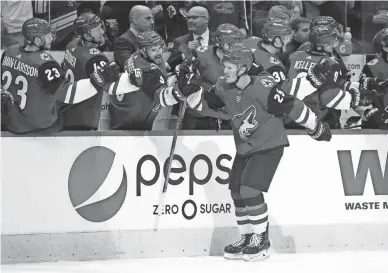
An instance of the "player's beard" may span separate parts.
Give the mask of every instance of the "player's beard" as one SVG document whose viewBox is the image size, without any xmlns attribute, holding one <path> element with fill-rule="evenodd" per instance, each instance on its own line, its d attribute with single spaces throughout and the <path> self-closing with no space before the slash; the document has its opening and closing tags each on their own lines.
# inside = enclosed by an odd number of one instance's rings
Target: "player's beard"
<svg viewBox="0 0 388 273">
<path fill-rule="evenodd" d="M 158 54 L 154 56 L 152 60 L 155 64 L 160 65 L 162 64 L 164 60 L 163 59 L 162 54 Z"/>
</svg>

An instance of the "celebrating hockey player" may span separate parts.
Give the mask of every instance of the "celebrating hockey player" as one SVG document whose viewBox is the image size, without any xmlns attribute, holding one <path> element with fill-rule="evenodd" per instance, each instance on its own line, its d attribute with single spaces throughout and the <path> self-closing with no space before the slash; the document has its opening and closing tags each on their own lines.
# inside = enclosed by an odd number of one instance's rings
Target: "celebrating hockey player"
<svg viewBox="0 0 388 273">
<path fill-rule="evenodd" d="M 284 51 L 288 43 L 292 41 L 293 32 L 288 22 L 278 19 L 270 19 L 264 24 L 262 32 L 263 40 L 259 42 L 258 47 L 254 52 L 255 59 L 263 68 L 266 71 L 272 75 L 277 83 L 283 84 L 286 79 L 286 71 L 284 66 L 278 56 L 280 54 Z"/>
<path fill-rule="evenodd" d="M 160 108 L 174 105 L 186 99 L 186 95 L 198 92 L 202 93 L 202 89 L 198 80 L 194 77 L 190 79 L 186 79 L 178 77 L 178 85 L 168 86 L 167 72 L 160 67 L 163 62 L 162 54 L 164 50 L 164 42 L 159 34 L 154 31 L 146 31 L 138 34 L 136 41 L 139 48 L 125 64 L 125 72 L 120 75 L 120 79 L 114 83 L 105 86 L 104 90 L 110 93 L 122 92 L 122 90 L 131 90 L 131 92 L 122 96 L 111 97 L 110 117 L 111 129 L 139 130 L 151 130 L 155 118 Z M 194 109 L 199 102 L 200 95 L 195 103 L 190 99 L 188 105 Z"/>
<path fill-rule="evenodd" d="M 97 48 L 105 43 L 105 28 L 103 23 L 99 17 L 92 13 L 86 13 L 75 19 L 75 31 L 77 38 L 70 42 L 67 46 L 63 62 L 62 67 L 68 80 L 72 83 L 81 79 L 87 79 L 96 69 L 100 69 L 109 62 L 105 55 Z M 64 130 L 97 130 L 100 118 L 101 108 L 101 104 L 103 93 L 101 92 L 86 100 L 77 104 L 67 104 L 59 102 L 60 110 L 64 117 Z"/>
<path fill-rule="evenodd" d="M 215 45 L 198 47 L 196 51 L 197 63 L 197 67 L 202 79 L 202 86 L 205 90 L 209 90 L 216 82 L 219 77 L 223 74 L 223 70 L 220 61 L 223 57 L 224 51 L 229 49 L 233 45 L 237 43 L 246 43 L 246 37 L 237 26 L 227 23 L 218 26 L 215 33 L 215 40 L 214 38 Z M 207 118 L 209 117 L 199 117 L 192 112 L 188 111 L 184 118 L 182 127 L 183 129 L 215 129 L 213 125 L 218 126 L 221 124 L 212 119 Z M 258 75 L 262 68 L 256 63 L 254 62 L 249 72 L 252 75 Z M 230 127 L 229 123 L 224 122 L 219 129 L 224 128 L 229 129 Z M 178 70 L 183 66 L 184 68 L 185 64 L 178 66 Z M 212 126 L 209 127 L 209 122 Z"/>
<path fill-rule="evenodd" d="M 263 192 L 267 192 L 283 154 L 284 147 L 289 145 L 286 132 L 283 123 L 282 116 L 287 115 L 307 129 L 307 133 L 314 139 L 320 141 L 330 141 L 331 133 L 327 124 L 321 122 L 314 113 L 301 101 L 283 91 L 272 76 L 265 72 L 253 77 L 249 76 L 247 72 L 252 64 L 253 58 L 252 50 L 240 45 L 236 45 L 224 54 L 222 61 L 224 68 L 224 76 L 219 78 L 211 91 L 205 93 L 201 114 L 206 114 L 208 108 L 219 109 L 226 112 L 232 121 L 232 125 L 237 152 L 233 164 L 229 187 L 235 205 L 237 222 L 241 238 L 235 242 L 225 247 L 225 259 L 238 259 L 242 258 L 247 261 L 255 261 L 268 257 L 268 250 L 270 246 L 268 235 L 268 214 Z M 324 58 L 308 76 L 324 85 L 326 81 L 332 81 L 335 73 L 335 66 Z"/>
<path fill-rule="evenodd" d="M 371 88 L 376 80 L 369 78 L 362 84 L 349 82 L 347 75 L 348 71 L 344 63 L 340 57 L 339 59 L 334 55 L 335 49 L 339 41 L 339 35 L 336 23 L 332 24 L 324 25 L 321 21 L 321 24 L 314 27 L 311 32 L 309 38 L 312 47 L 302 51 L 297 51 L 290 55 L 289 63 L 288 78 L 292 79 L 305 76 L 319 61 L 323 56 L 330 57 L 333 61 L 338 63 L 339 70 L 334 82 L 329 86 L 325 86 L 325 88 L 320 88 L 318 92 L 308 93 L 310 92 L 302 92 L 300 93 L 294 92 L 290 94 L 304 101 L 317 115 L 322 120 L 328 122 L 331 128 L 340 128 L 339 120 L 340 114 L 340 110 L 348 110 L 362 106 L 369 106 L 376 94 Z M 298 127 L 298 125 L 287 120 L 287 128 L 293 128 Z"/>
<path fill-rule="evenodd" d="M 368 62 L 363 68 L 362 72 L 360 76 L 360 82 L 364 81 L 368 77 L 374 78 L 378 77 L 383 79 L 388 80 L 388 28 L 384 28 L 377 33 L 376 34 L 373 40 L 377 53 L 377 57 Z M 363 128 L 379 128 L 387 130 L 388 128 L 388 87 L 385 87 L 378 91 L 379 94 L 373 103 L 373 107 L 371 109 L 367 109 L 364 113 L 366 120 L 363 125 Z"/>
<path fill-rule="evenodd" d="M 343 26 L 338 23 L 337 23 L 335 19 L 329 16 L 317 16 L 311 23 L 310 28 L 310 32 L 316 27 L 329 26 L 337 30 L 338 37 L 343 37 Z M 304 51 L 312 48 L 312 43 L 309 41 L 300 46 L 297 50 L 298 51 Z M 340 55 L 334 49 L 333 51 L 335 52 L 337 59 Z"/>
<path fill-rule="evenodd" d="M 67 104 L 75 104 L 86 100 L 94 96 L 103 85 L 115 81 L 118 75 L 118 69 L 115 64 L 107 65 L 98 73 L 94 73 L 90 75 L 90 79 L 86 79 L 71 83 L 67 79 L 63 77 L 63 72 L 57 61 L 49 54 L 44 51 L 50 49 L 51 43 L 54 39 L 50 26 L 47 21 L 36 18 L 32 18 L 25 21 L 23 25 L 22 30 L 25 40 L 24 46 L 15 45 L 6 49 L 3 53 L 1 58 L 2 78 L 2 87 L 3 91 L 8 91 L 8 95 L 12 96 L 11 100 L 15 101 L 9 114 L 9 123 L 6 129 L 14 133 L 22 134 L 35 132 L 38 133 L 52 133 L 62 130 L 63 124 L 63 119 L 58 113 L 56 102 L 61 101 Z"/>
</svg>

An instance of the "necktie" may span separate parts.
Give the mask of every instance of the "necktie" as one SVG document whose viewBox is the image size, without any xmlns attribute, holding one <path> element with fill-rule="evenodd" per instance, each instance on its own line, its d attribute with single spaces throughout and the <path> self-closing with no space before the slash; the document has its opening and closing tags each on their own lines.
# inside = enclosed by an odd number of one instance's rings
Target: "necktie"
<svg viewBox="0 0 388 273">
<path fill-rule="evenodd" d="M 201 45 L 202 47 L 202 43 L 203 37 L 202 36 L 198 36 L 196 39 L 200 47 Z"/>
</svg>

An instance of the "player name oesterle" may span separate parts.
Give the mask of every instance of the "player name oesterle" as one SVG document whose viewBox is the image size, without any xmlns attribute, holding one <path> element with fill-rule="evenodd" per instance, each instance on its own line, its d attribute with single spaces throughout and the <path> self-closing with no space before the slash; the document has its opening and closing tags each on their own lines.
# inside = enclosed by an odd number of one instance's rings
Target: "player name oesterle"
<svg viewBox="0 0 388 273">
<path fill-rule="evenodd" d="M 22 62 L 21 61 L 5 55 L 2 64 L 2 65 L 21 72 L 28 76 L 37 77 L 38 77 L 38 69 L 34 67 L 28 65 Z"/>
</svg>

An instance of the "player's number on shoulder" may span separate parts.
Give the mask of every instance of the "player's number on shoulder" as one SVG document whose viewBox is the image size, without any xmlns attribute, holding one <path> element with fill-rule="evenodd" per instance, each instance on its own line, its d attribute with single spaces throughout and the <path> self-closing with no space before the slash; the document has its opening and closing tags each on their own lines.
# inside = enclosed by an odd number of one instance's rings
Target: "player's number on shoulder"
<svg viewBox="0 0 388 273">
<path fill-rule="evenodd" d="M 20 105 L 19 106 L 22 111 L 25 108 L 27 101 L 28 81 L 24 76 L 20 75 L 15 78 L 14 84 L 20 87 L 17 91 L 17 95 L 21 97 Z M 5 80 L 5 84 L 3 86 L 4 90 L 8 90 L 12 82 L 12 75 L 9 71 L 5 71 L 2 76 L 2 81 L 4 82 Z"/>
<path fill-rule="evenodd" d="M 284 99 L 285 93 L 277 88 L 276 89 L 276 95 L 275 93 L 274 98 L 278 103 L 282 103 Z"/>
<path fill-rule="evenodd" d="M 281 71 L 274 71 L 272 74 L 276 82 L 278 82 L 278 83 L 285 80 L 286 79 L 285 74 Z"/>
<path fill-rule="evenodd" d="M 99 65 L 96 63 L 93 64 L 95 72 L 97 70 L 99 70 L 106 65 L 106 62 L 105 61 L 101 61 L 100 60 Z"/>
<path fill-rule="evenodd" d="M 60 74 L 60 73 L 56 67 L 52 67 L 54 68 L 50 68 L 45 70 L 45 74 L 47 77 L 48 81 L 53 81 L 55 78 L 55 80 L 59 79 L 61 75 Z"/>
</svg>

